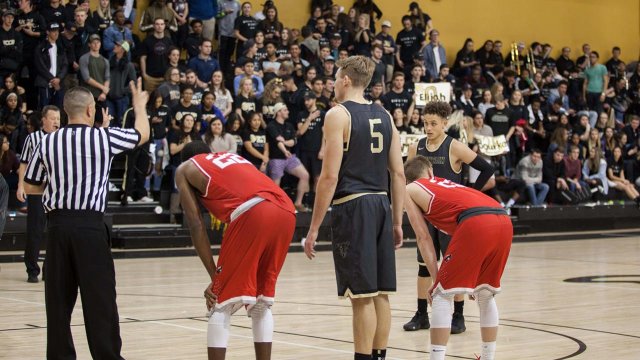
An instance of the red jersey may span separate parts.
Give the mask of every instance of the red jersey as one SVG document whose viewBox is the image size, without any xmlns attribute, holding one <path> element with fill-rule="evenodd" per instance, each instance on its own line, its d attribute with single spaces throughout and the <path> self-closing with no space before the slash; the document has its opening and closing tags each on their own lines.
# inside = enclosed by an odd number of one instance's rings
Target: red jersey
<svg viewBox="0 0 640 360">
<path fill-rule="evenodd" d="M 431 195 L 431 199 L 428 209 L 423 215 L 430 223 L 440 230 L 448 234 L 453 235 L 456 229 L 458 216 L 464 211 L 476 207 L 489 207 L 502 208 L 498 202 L 479 191 L 464 186 L 442 178 L 435 177 L 430 179 L 423 178 L 419 179 L 414 182 Z"/>
<path fill-rule="evenodd" d="M 226 223 L 230 223 L 232 212 L 245 202 L 255 197 L 260 197 L 291 213 L 295 213 L 294 205 L 286 193 L 269 178 L 258 170 L 252 163 L 236 154 L 228 153 L 213 153 L 209 154 L 202 154 L 195 156 L 190 159 L 208 179 L 207 192 L 201 196 L 202 203 L 215 217 Z"/>
</svg>

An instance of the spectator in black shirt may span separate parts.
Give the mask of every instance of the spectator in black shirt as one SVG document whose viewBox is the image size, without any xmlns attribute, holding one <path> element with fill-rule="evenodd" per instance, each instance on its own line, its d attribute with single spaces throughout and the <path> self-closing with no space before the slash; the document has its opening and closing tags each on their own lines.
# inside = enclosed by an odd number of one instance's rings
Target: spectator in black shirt
<svg viewBox="0 0 640 360">
<path fill-rule="evenodd" d="M 235 112 L 240 118 L 243 123 L 246 123 L 250 112 L 256 112 L 260 108 L 258 99 L 256 97 L 254 91 L 254 85 L 252 79 L 248 77 L 245 77 L 240 80 L 239 85 L 239 92 L 235 99 L 233 103 L 235 107 Z"/>
<path fill-rule="evenodd" d="M 549 158 L 543 161 L 543 182 L 549 185 L 549 194 L 548 196 L 549 202 L 559 204 L 571 202 L 574 199 L 570 196 L 569 187 L 565 175 L 565 165 L 564 161 L 565 151 L 564 147 L 559 147 L 554 150 Z"/>
<path fill-rule="evenodd" d="M 14 22 L 14 26 L 15 30 L 21 33 L 23 40 L 23 69 L 25 68 L 28 75 L 28 80 L 22 82 L 27 94 L 26 98 L 29 108 L 36 108 L 37 102 L 37 92 L 34 85 L 36 74 L 34 70 L 34 52 L 37 45 L 43 40 L 45 35 L 46 23 L 44 19 L 34 8 L 33 0 L 21 0 L 19 4 L 21 12 L 16 18 Z M 24 73 L 21 69 L 18 73 L 23 74 Z"/>
<path fill-rule="evenodd" d="M 2 14 L 2 24 L 0 28 L 0 78 L 4 79 L 6 75 L 17 72 L 20 67 L 22 62 L 23 42 L 21 34 L 12 26 L 15 18 L 15 10 L 5 10 Z"/>
<path fill-rule="evenodd" d="M 170 38 L 165 36 L 165 19 L 159 18 L 154 20 L 153 29 L 153 33 L 147 36 L 142 44 L 141 49 L 140 66 L 145 88 L 147 91 L 152 92 L 162 83 L 164 74 L 166 69 L 169 65 L 168 57 L 170 49 L 173 44 Z"/>
<path fill-rule="evenodd" d="M 615 145 L 612 156 L 607 159 L 607 176 L 610 188 L 614 188 L 621 191 L 625 192 L 628 197 L 636 202 L 636 203 L 640 208 L 640 195 L 635 188 L 633 183 L 626 178 L 624 168 L 624 161 L 621 148 Z"/>
<path fill-rule="evenodd" d="M 184 42 L 184 48 L 187 50 L 188 58 L 197 57 L 200 52 L 199 46 L 202 42 L 203 38 L 203 24 L 202 20 L 198 19 L 193 19 L 190 23 L 191 31 L 188 35 Z"/>
<path fill-rule="evenodd" d="M 298 152 L 300 160 L 309 173 L 314 182 L 313 190 L 314 189 L 322 167 L 322 159 L 323 155 L 321 151 L 322 145 L 324 120 L 326 112 L 319 109 L 316 105 L 316 97 L 314 93 L 309 93 L 304 96 L 304 102 L 305 110 L 301 111 L 297 122 Z"/>
<path fill-rule="evenodd" d="M 396 45 L 393 37 L 388 33 L 391 28 L 391 22 L 387 20 L 384 20 L 381 25 L 382 31 L 375 36 L 375 41 L 382 45 L 383 49 L 383 55 L 382 60 L 385 64 L 387 68 L 385 75 L 387 81 L 392 77 L 395 60 Z"/>
<path fill-rule="evenodd" d="M 302 203 L 304 194 L 309 190 L 309 174 L 296 155 L 291 153 L 292 148 L 296 145 L 296 132 L 293 126 L 290 122 L 286 121 L 289 116 L 289 111 L 284 103 L 278 103 L 274 108 L 276 115 L 276 119 L 267 125 L 266 131 L 269 148 L 269 175 L 277 185 L 280 185 L 280 181 L 284 174 L 286 172 L 298 178 L 297 190 L 294 205 L 298 211 L 305 212 L 309 210 Z"/>
<path fill-rule="evenodd" d="M 474 43 L 471 38 L 467 38 L 462 48 L 458 52 L 456 56 L 452 70 L 453 74 L 460 79 L 470 75 L 472 67 L 479 63 L 475 57 L 474 47 Z"/>
<path fill-rule="evenodd" d="M 618 70 L 618 66 L 622 61 L 621 59 L 620 61 L 621 50 L 618 46 L 614 46 L 612 50 L 612 56 L 605 64 L 609 73 L 611 77 L 619 77 Z"/>
<path fill-rule="evenodd" d="M 66 22 L 65 10 L 65 6 L 63 5 L 61 0 L 50 0 L 48 1 L 44 1 L 42 6 L 40 6 L 39 12 L 43 17 L 47 25 L 53 23 L 61 24 L 62 28 Z"/>
<path fill-rule="evenodd" d="M 188 115 L 194 118 L 194 128 L 197 133 L 200 129 L 200 124 L 196 121 L 201 118 L 201 114 L 199 106 L 192 103 L 192 99 L 194 91 L 190 86 L 184 85 L 181 88 L 181 99 L 175 107 L 171 109 L 171 120 L 172 128 L 176 130 L 180 129 L 184 117 Z"/>
<path fill-rule="evenodd" d="M 368 24 L 371 33 L 375 33 L 375 21 L 380 19 L 383 14 L 377 5 L 371 0 L 356 0 L 353 6 L 361 15 L 364 14 L 369 16 L 370 24 Z"/>
<path fill-rule="evenodd" d="M 402 19 L 403 29 L 396 35 L 396 45 L 398 49 L 396 56 L 397 65 L 401 69 L 408 71 L 406 67 L 412 65 L 414 54 L 420 50 L 424 41 L 424 36 L 420 30 L 413 27 L 411 19 L 407 14 Z M 435 73 L 430 75 L 435 76 Z"/>
<path fill-rule="evenodd" d="M 150 120 L 151 128 L 151 140 L 154 145 L 154 152 L 151 157 L 155 160 L 154 165 L 154 170 L 151 188 L 153 192 L 159 192 L 161 186 L 163 174 L 163 167 L 164 155 L 168 149 L 168 147 L 166 139 L 171 121 L 171 116 L 169 107 L 163 103 L 163 98 L 155 92 L 153 96 L 151 96 L 148 105 L 148 116 Z"/>
<path fill-rule="evenodd" d="M 248 115 L 248 120 L 242 136 L 244 151 L 244 157 L 257 167 L 261 172 L 266 173 L 269 160 L 269 146 L 266 137 L 266 133 L 262 126 L 262 121 L 259 113 L 253 112 Z"/>
<path fill-rule="evenodd" d="M 279 42 L 281 37 L 281 33 L 284 28 L 283 24 L 278 20 L 278 14 L 277 9 L 274 5 L 266 9 L 266 16 L 258 25 L 258 29 L 262 31 L 265 35 L 265 39 L 277 42 Z"/>
<path fill-rule="evenodd" d="M 369 19 L 367 14 L 361 14 L 358 16 L 358 20 L 353 40 L 354 48 L 353 53 L 356 55 L 370 56 L 371 48 L 371 44 L 373 41 L 373 33 L 371 32 L 369 23 L 371 20 Z"/>
<path fill-rule="evenodd" d="M 495 107 L 487 110 L 485 117 L 485 124 L 492 128 L 494 136 L 504 135 L 507 136 L 515 123 L 510 110 L 506 106 L 506 102 L 502 95 L 499 94 L 494 97 L 495 103 Z"/>
<path fill-rule="evenodd" d="M 170 183 L 173 190 L 170 197 L 170 223 L 176 223 L 176 215 L 181 212 L 178 190 L 175 186 L 175 170 L 181 163 L 181 152 L 185 146 L 193 141 L 202 141 L 199 136 L 195 128 L 195 117 L 190 114 L 186 114 L 178 130 L 173 130 L 168 133 L 167 140 L 169 147 L 170 159 L 167 168 L 169 175 L 171 176 Z"/>
<path fill-rule="evenodd" d="M 409 4 L 409 10 L 412 21 L 413 26 L 423 31 L 423 34 L 427 34 L 433 29 L 431 17 L 426 13 L 423 12 L 418 3 L 414 1 Z"/>
<path fill-rule="evenodd" d="M 406 114 L 412 102 L 412 96 L 408 93 L 404 87 L 405 82 L 405 78 L 404 74 L 400 72 L 396 72 L 393 77 L 391 90 L 382 96 L 382 101 L 384 108 L 391 113 L 397 108 L 402 108 L 404 114 Z"/>
<path fill-rule="evenodd" d="M 569 47 L 563 47 L 561 56 L 557 58 L 556 62 L 556 66 L 559 74 L 565 78 L 569 78 L 570 73 L 575 68 L 575 63 L 569 58 L 571 50 Z"/>
<path fill-rule="evenodd" d="M 36 74 L 35 81 L 35 86 L 38 88 L 39 108 L 49 105 L 55 105 L 59 108 L 62 108 L 62 102 L 64 95 L 64 90 L 62 87 L 62 80 L 66 75 L 68 66 L 66 53 L 58 39 L 60 34 L 61 26 L 56 23 L 52 23 L 47 26 L 47 36 L 46 40 L 36 47 L 34 55 L 35 69 Z M 56 56 L 52 58 L 50 49 L 54 49 Z M 52 64 L 56 64 L 56 68 L 52 70 Z"/>
<path fill-rule="evenodd" d="M 243 49 L 244 43 L 250 39 L 254 38 L 256 33 L 258 30 L 258 22 L 255 18 L 251 16 L 251 3 L 247 2 L 243 2 L 241 10 L 242 14 L 237 17 L 235 21 L 234 27 L 235 31 L 235 36 L 238 40 L 237 49 Z"/>
</svg>

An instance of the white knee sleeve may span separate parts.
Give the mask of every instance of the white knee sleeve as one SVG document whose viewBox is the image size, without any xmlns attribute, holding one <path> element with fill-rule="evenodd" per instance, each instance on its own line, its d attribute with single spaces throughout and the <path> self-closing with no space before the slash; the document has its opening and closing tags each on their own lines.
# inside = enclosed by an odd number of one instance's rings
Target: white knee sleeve
<svg viewBox="0 0 640 360">
<path fill-rule="evenodd" d="M 479 308 L 480 322 L 480 327 L 497 327 L 499 324 L 499 316 L 497 306 L 495 301 L 494 294 L 489 291 L 485 289 L 486 290 L 481 290 L 475 294 Z"/>
<path fill-rule="evenodd" d="M 445 295 L 438 293 L 433 297 L 432 306 L 432 313 L 431 328 L 450 328 L 452 319 L 452 309 L 453 295 Z"/>
<path fill-rule="evenodd" d="M 255 343 L 271 343 L 273 339 L 273 333 L 274 323 L 271 308 L 270 306 L 259 301 L 256 305 L 252 306 L 248 313 L 252 320 L 252 324 L 253 338 Z"/>
<path fill-rule="evenodd" d="M 213 348 L 226 348 L 228 344 L 229 335 L 230 321 L 231 314 L 227 311 L 222 312 L 214 311 L 210 317 L 208 322 L 207 343 L 208 347 Z"/>
</svg>

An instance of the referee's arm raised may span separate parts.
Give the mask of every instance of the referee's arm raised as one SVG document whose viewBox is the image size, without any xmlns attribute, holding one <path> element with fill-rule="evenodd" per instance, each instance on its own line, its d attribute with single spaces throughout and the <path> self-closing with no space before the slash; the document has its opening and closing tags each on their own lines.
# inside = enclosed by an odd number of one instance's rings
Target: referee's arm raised
<svg viewBox="0 0 640 360">
<path fill-rule="evenodd" d="M 149 140 L 150 134 L 150 126 L 147 114 L 146 108 L 149 97 L 148 92 L 142 90 L 142 78 L 137 78 L 137 84 L 132 81 L 130 83 L 130 88 L 131 90 L 133 107 L 135 115 L 135 119 L 134 128 L 139 132 L 140 136 L 138 144 L 139 145 L 145 144 Z"/>
</svg>

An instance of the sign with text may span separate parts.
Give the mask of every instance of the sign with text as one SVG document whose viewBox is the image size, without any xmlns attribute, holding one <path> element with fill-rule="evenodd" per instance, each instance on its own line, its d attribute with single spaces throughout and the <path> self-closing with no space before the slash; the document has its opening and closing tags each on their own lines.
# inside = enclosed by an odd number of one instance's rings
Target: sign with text
<svg viewBox="0 0 640 360">
<path fill-rule="evenodd" d="M 415 143 L 422 138 L 426 136 L 424 135 L 423 135 L 401 134 L 400 135 L 401 149 L 402 157 L 407 157 L 408 153 L 409 146 Z"/>
<path fill-rule="evenodd" d="M 416 102 L 416 106 L 420 107 L 424 107 L 427 103 L 435 101 L 450 102 L 451 88 L 451 84 L 447 82 L 440 83 L 415 83 Z"/>
<path fill-rule="evenodd" d="M 480 153 L 489 156 L 495 156 L 503 154 L 509 151 L 508 144 L 504 135 L 496 136 L 494 137 L 478 135 L 474 135 L 478 145 Z"/>
</svg>

